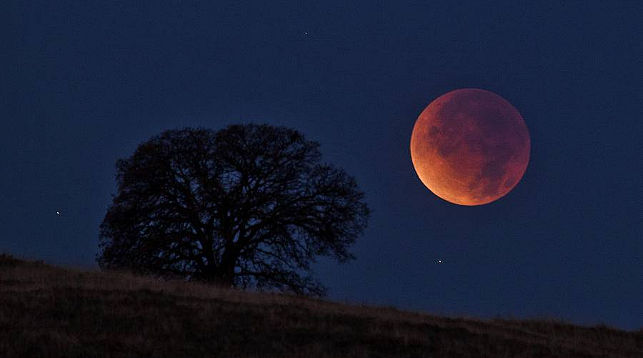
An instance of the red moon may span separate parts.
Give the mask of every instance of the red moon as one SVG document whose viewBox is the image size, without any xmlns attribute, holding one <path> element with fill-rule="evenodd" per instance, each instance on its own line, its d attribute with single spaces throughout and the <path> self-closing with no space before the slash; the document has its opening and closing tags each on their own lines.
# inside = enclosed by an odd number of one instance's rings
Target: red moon
<svg viewBox="0 0 643 358">
<path fill-rule="evenodd" d="M 519 111 L 503 98 L 489 91 L 469 88 L 451 91 L 437 98 L 426 107 L 415 122 L 410 143 L 411 158 L 416 172 L 423 184 L 439 197 L 454 204 L 470 206 L 487 204 L 504 196 L 514 188 L 522 177 L 528 165 L 530 153 L 530 139 L 527 127 Z"/>
</svg>

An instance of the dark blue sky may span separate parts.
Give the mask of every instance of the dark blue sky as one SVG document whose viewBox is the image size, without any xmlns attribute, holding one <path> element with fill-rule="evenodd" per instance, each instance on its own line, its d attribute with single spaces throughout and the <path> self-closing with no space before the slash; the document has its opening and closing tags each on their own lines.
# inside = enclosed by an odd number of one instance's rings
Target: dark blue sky
<svg viewBox="0 0 643 358">
<path fill-rule="evenodd" d="M 643 326 L 642 122 L 643 104 L 643 1 L 428 2 L 378 1 L 351 2 L 333 1 L 188 2 L 184 1 L 2 1 L 0 9 L 0 251 L 61 264 L 94 266 L 98 227 L 114 192 L 114 160 L 130 155 L 138 144 L 165 129 L 189 126 L 216 128 L 247 121 L 289 126 L 320 142 L 325 159 L 345 169 L 357 178 L 373 211 L 369 227 L 354 249 L 357 260 L 344 266 L 322 260 L 316 271 L 334 299 L 390 305 L 442 314 L 479 316 L 556 317 L 587 324 L 602 322 L 631 330 Z M 505 97 L 521 112 L 531 132 L 531 162 L 520 184 L 502 200 L 479 207 L 456 206 L 437 198 L 420 183 L 410 161 L 409 142 L 414 120 L 429 102 L 447 91 L 464 87 L 484 88 Z"/>
</svg>

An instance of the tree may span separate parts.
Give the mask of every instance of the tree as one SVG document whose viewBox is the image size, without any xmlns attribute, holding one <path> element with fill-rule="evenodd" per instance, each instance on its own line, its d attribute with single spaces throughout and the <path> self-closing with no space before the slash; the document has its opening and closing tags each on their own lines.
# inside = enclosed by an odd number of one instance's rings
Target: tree
<svg viewBox="0 0 643 358">
<path fill-rule="evenodd" d="M 100 227 L 98 262 L 102 269 L 125 269 L 140 273 L 162 276 L 177 276 L 210 282 L 223 286 L 274 288 L 299 294 L 324 295 L 324 288 L 312 276 L 310 266 L 317 256 L 332 256 L 342 263 L 354 257 L 347 249 L 366 228 L 369 210 L 355 180 L 342 170 L 321 162 L 318 143 L 306 140 L 298 131 L 281 127 L 249 124 L 230 126 L 219 131 L 199 129 L 168 130 L 140 145 L 131 157 L 117 161 L 117 192 Z"/>
</svg>

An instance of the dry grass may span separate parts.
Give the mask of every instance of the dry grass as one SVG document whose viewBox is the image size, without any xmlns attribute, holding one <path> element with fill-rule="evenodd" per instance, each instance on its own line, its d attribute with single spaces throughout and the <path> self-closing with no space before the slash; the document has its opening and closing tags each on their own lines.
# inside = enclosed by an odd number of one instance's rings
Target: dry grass
<svg viewBox="0 0 643 358">
<path fill-rule="evenodd" d="M 606 327 L 580 327 L 556 321 L 516 320 L 481 320 L 439 317 L 387 308 L 340 304 L 285 295 L 223 290 L 199 284 L 178 281 L 162 282 L 153 279 L 118 273 L 87 272 L 48 266 L 42 263 L 20 261 L 0 254 L 0 357 L 265 357 L 562 357 L 643 357 L 643 333 L 622 331 Z"/>
</svg>

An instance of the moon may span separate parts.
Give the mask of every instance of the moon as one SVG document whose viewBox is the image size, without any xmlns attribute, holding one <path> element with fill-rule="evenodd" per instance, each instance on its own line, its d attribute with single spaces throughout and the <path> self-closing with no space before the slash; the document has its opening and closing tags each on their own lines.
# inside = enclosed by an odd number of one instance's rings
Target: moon
<svg viewBox="0 0 643 358">
<path fill-rule="evenodd" d="M 424 185 L 437 196 L 451 203 L 468 206 L 482 205 L 495 201 L 509 193 L 523 177 L 529 162 L 530 152 L 530 136 L 524 120 L 516 108 L 503 98 L 492 92 L 480 89 L 466 88 L 452 91 L 442 95 L 429 104 L 421 113 L 415 123 L 411 137 L 410 146 L 411 157 L 415 171 Z"/>
</svg>

